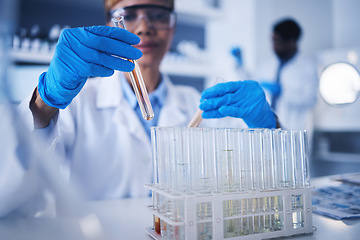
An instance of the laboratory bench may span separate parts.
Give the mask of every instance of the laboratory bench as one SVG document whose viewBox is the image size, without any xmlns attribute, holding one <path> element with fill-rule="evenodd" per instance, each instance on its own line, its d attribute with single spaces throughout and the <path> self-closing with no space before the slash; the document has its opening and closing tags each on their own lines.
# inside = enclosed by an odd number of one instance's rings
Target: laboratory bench
<svg viewBox="0 0 360 240">
<path fill-rule="evenodd" d="M 144 230 L 152 225 L 152 214 L 144 207 L 152 203 L 150 198 L 132 199 L 127 199 L 104 201 L 87 202 L 78 207 L 88 213 L 79 218 L 60 217 L 56 218 L 7 218 L 0 220 L 0 239 L 18 240 L 23 239 L 34 239 L 38 240 L 47 239 L 57 240 L 72 239 L 105 239 L 102 235 L 102 231 L 116 239 L 151 239 Z M 333 239 L 350 240 L 359 239 L 360 233 L 360 220 L 336 220 L 313 213 L 313 225 L 316 229 L 313 234 L 288 237 L 282 239 L 315 239 L 319 240 L 328 239 Z M 311 185 L 316 188 L 327 186 L 336 186 L 341 184 L 328 176 L 327 177 L 315 178 L 311 180 Z M 88 237 L 84 238 L 84 231 Z"/>
</svg>

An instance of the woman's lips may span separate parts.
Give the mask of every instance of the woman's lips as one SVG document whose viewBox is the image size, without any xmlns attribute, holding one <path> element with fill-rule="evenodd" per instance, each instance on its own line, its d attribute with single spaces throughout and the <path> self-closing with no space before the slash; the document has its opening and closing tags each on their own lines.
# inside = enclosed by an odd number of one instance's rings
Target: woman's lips
<svg viewBox="0 0 360 240">
<path fill-rule="evenodd" d="M 141 43 L 137 45 L 135 45 L 135 47 L 142 51 L 144 53 L 152 51 L 159 45 L 155 43 L 148 43 L 144 42 L 146 43 Z"/>
</svg>

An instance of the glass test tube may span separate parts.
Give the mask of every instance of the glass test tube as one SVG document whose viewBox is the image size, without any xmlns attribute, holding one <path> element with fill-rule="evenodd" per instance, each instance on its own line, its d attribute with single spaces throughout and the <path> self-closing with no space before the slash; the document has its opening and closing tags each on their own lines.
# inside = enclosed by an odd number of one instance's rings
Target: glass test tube
<svg viewBox="0 0 360 240">
<path fill-rule="evenodd" d="M 195 113 L 193 117 L 188 124 L 187 127 L 197 127 L 200 123 L 202 120 L 202 115 L 203 111 L 199 109 L 198 109 L 196 113 Z"/>
<path fill-rule="evenodd" d="M 137 60 L 127 60 L 131 62 L 135 65 L 134 71 L 133 69 L 129 74 L 131 81 L 133 89 L 137 98 L 138 103 L 142 114 L 145 120 L 149 120 L 153 119 L 154 115 L 154 114 L 151 103 L 149 99 L 145 84 Z M 126 29 L 123 16 L 121 16 L 117 18 L 112 18 L 112 22 L 114 27 L 116 27 Z"/>
<path fill-rule="evenodd" d="M 286 188 L 295 187 L 294 184 L 294 173 L 293 158 L 294 158 L 293 154 L 293 150 L 292 145 L 293 147 L 292 131 L 290 130 L 284 130 L 282 133 L 282 142 L 284 149 L 283 153 L 284 167 L 284 175 L 285 179 L 284 183 Z"/>
<path fill-rule="evenodd" d="M 302 167 L 303 181 L 304 186 L 308 186 L 310 185 L 310 181 L 309 162 L 309 149 L 308 134 L 306 130 L 302 130 L 301 133 L 301 139 L 300 143 L 301 147 L 301 155 Z"/>
<path fill-rule="evenodd" d="M 153 148 L 153 152 L 156 152 L 155 158 L 155 162 L 154 166 L 156 167 L 154 174 L 156 178 L 154 181 L 158 188 L 163 189 L 165 189 L 167 184 L 167 174 L 166 170 L 167 164 L 167 146 L 166 131 L 162 128 L 152 128 L 154 129 L 153 134 L 154 143 Z"/>
<path fill-rule="evenodd" d="M 253 166 L 252 171 L 253 169 L 253 188 L 257 190 L 264 189 L 263 164 L 263 145 L 262 147 L 263 139 L 263 129 L 254 129 L 253 131 L 250 129 L 251 138 L 252 142 L 251 141 L 252 146 L 251 150 L 253 151 L 252 155 L 253 157 L 252 162 Z"/>
<path fill-rule="evenodd" d="M 294 187 L 299 187 L 303 186 L 303 176 L 302 174 L 301 147 L 300 143 L 301 139 L 301 131 L 299 130 L 291 130 L 292 153 L 292 162 L 293 166 L 292 171 L 293 169 L 293 181 L 294 181 L 292 185 Z"/>
<path fill-rule="evenodd" d="M 191 181 L 189 156 L 188 133 L 185 128 L 176 127 L 178 128 L 174 128 L 174 151 L 175 165 L 175 176 L 176 180 L 175 181 L 177 185 L 175 190 L 181 193 L 190 192 L 190 183 Z"/>
<path fill-rule="evenodd" d="M 155 186 L 158 185 L 159 181 L 159 177 L 158 173 L 159 173 L 158 159 L 157 146 L 156 141 L 157 137 L 156 136 L 157 132 L 155 127 L 151 127 L 151 137 L 152 149 L 153 167 L 153 183 Z"/>
<path fill-rule="evenodd" d="M 290 130 L 291 133 L 292 149 L 293 167 L 292 165 L 293 171 L 293 187 L 298 187 L 307 186 L 309 185 L 308 166 L 308 157 L 307 134 L 305 130 Z"/>
<path fill-rule="evenodd" d="M 273 145 L 274 155 L 274 174 L 275 172 L 274 178 L 275 182 L 275 186 L 277 189 L 281 189 L 285 187 L 285 177 L 284 170 L 283 149 L 282 134 L 283 130 L 274 130 L 273 133 L 273 139 L 274 147 Z"/>
<path fill-rule="evenodd" d="M 274 188 L 273 167 L 273 148 L 272 135 L 272 131 L 268 129 L 264 129 L 263 132 L 262 144 L 263 152 L 262 158 L 263 174 L 264 188 L 267 189 L 272 189 Z"/>
<path fill-rule="evenodd" d="M 179 141 L 176 139 L 175 134 L 175 129 L 177 128 L 168 128 L 167 135 L 168 145 L 167 143 L 168 151 L 168 161 L 169 169 L 168 167 L 169 181 L 168 190 L 173 194 L 177 194 L 178 192 L 177 191 L 178 187 L 176 174 L 177 172 L 177 165 L 176 163 L 178 158 L 176 149 Z"/>
<path fill-rule="evenodd" d="M 198 109 L 191 120 L 190 121 L 187 126 L 188 127 L 198 127 L 201 122 L 203 118 L 202 117 L 203 110 L 199 109 Z M 218 77 L 212 85 L 214 86 L 215 85 L 218 83 L 224 82 L 224 80 L 223 79 Z"/>
<path fill-rule="evenodd" d="M 251 172 L 252 174 L 251 168 L 252 164 L 251 163 L 252 160 L 249 136 L 249 131 L 248 129 L 245 129 L 237 131 L 237 138 L 240 140 L 238 141 L 242 144 L 239 144 L 240 148 L 240 164 L 239 162 L 240 168 L 241 179 L 240 184 L 240 190 L 242 191 L 246 191 L 251 189 Z"/>
<path fill-rule="evenodd" d="M 213 130 L 209 128 L 189 128 L 190 134 L 190 147 L 191 153 L 190 157 L 192 166 L 192 181 L 193 191 L 200 193 L 210 193 L 213 188 L 214 177 L 213 170 L 213 164 L 212 164 L 214 156 L 213 152 L 214 152 L 213 134 Z"/>
<path fill-rule="evenodd" d="M 256 129 L 248 129 L 248 130 L 244 132 L 246 141 L 248 141 L 246 145 L 245 141 L 244 144 L 247 148 L 245 150 L 245 154 L 247 151 L 247 157 L 249 162 L 248 169 L 249 186 L 251 190 L 258 190 L 257 184 L 259 183 L 259 176 L 258 171 L 261 153 L 260 151 L 261 151 L 258 140 L 259 140 L 259 134 L 258 134 Z"/>
<path fill-rule="evenodd" d="M 239 181 L 239 159 L 234 156 L 237 151 L 237 147 L 238 147 L 235 143 L 236 138 L 234 132 L 230 129 L 217 129 L 216 133 L 217 143 L 218 178 L 218 185 L 221 190 L 227 192 L 233 192 L 239 189 L 240 182 Z"/>
</svg>

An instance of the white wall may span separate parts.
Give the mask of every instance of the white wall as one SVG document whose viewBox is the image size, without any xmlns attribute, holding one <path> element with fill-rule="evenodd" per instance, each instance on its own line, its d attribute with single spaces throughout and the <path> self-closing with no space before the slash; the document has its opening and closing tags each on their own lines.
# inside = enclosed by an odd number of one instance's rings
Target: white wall
<svg viewBox="0 0 360 240">
<path fill-rule="evenodd" d="M 332 0 L 333 4 L 333 30 L 334 28 L 332 39 L 333 37 L 333 48 L 344 48 L 360 46 L 360 0 Z"/>
<path fill-rule="evenodd" d="M 211 54 L 212 62 L 214 62 L 214 68 L 218 69 L 218 74 L 226 80 L 236 80 L 237 78 L 235 71 L 234 73 L 235 62 L 230 53 L 232 46 L 241 46 L 245 60 L 246 68 L 250 69 L 254 69 L 256 60 L 256 56 L 254 54 L 256 45 L 254 44 L 255 38 L 255 29 L 253 24 L 255 19 L 255 2 L 252 0 L 223 0 L 221 4 L 222 6 L 222 10 L 220 16 L 214 16 L 214 20 L 212 21 L 207 29 L 206 43 L 207 47 L 211 49 Z"/>
</svg>

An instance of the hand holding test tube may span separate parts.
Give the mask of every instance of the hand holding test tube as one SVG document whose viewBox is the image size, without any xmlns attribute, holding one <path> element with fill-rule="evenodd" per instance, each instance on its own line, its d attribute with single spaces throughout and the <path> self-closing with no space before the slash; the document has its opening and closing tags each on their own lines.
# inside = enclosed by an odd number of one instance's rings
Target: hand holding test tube
<svg viewBox="0 0 360 240">
<path fill-rule="evenodd" d="M 153 119 L 154 115 L 154 113 L 151 105 L 143 78 L 137 60 L 128 60 L 133 63 L 134 63 L 135 67 L 129 74 L 131 80 L 132 86 L 136 96 L 142 115 L 145 120 L 149 120 Z M 121 16 L 117 18 L 112 18 L 112 22 L 115 28 L 116 27 L 126 29 L 123 16 Z"/>
</svg>

